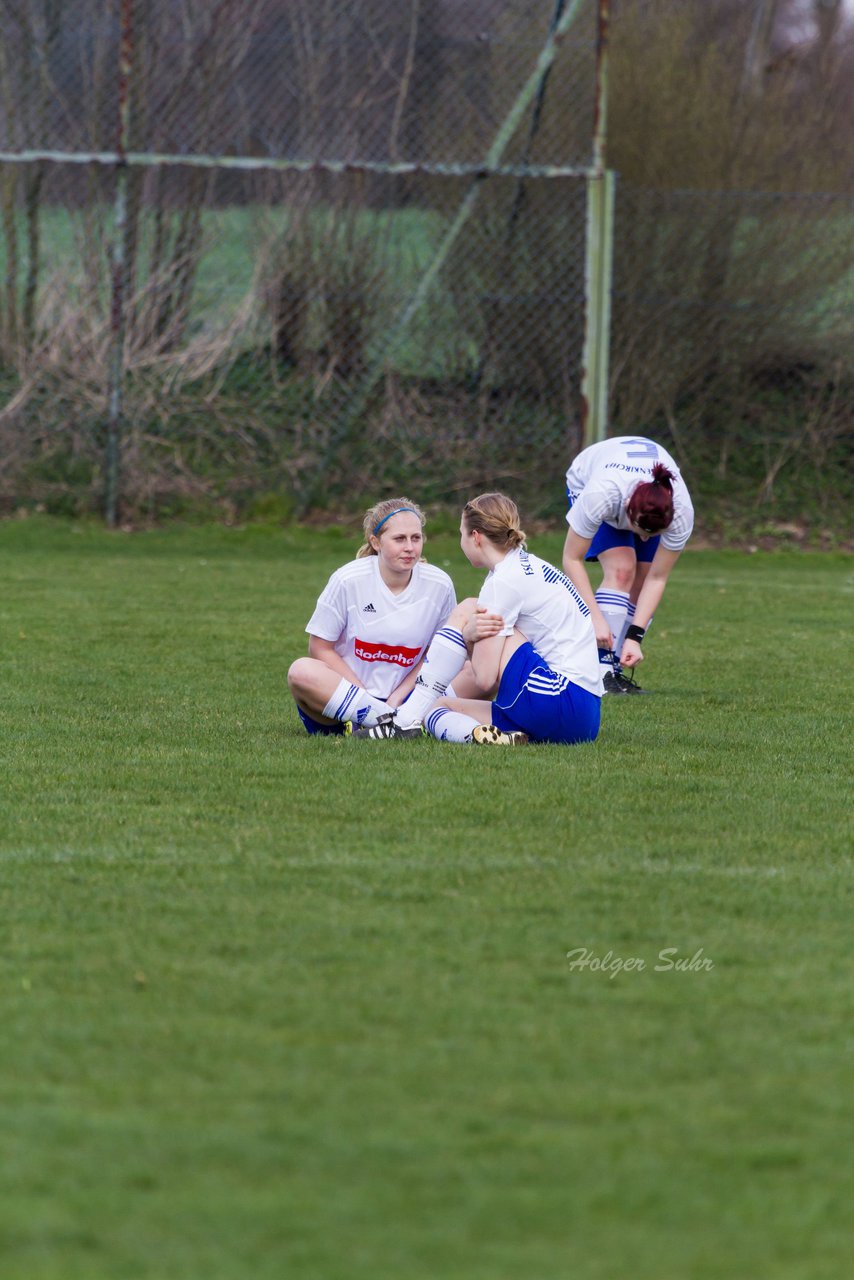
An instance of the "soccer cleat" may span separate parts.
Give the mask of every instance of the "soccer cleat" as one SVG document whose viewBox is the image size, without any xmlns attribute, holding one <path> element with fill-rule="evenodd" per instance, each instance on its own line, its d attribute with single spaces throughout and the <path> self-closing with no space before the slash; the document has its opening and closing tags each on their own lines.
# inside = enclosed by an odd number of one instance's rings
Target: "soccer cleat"
<svg viewBox="0 0 854 1280">
<path fill-rule="evenodd" d="M 605 695 L 612 694 L 618 695 L 631 694 L 645 694 L 650 692 L 641 688 L 637 683 L 633 673 L 628 677 L 622 672 L 606 672 L 603 678 L 603 690 Z"/>
<path fill-rule="evenodd" d="M 487 745 L 517 746 L 528 744 L 528 735 L 520 731 L 511 731 L 507 732 L 500 730 L 496 725 L 478 725 L 472 731 L 471 739 L 474 744 Z"/>
<path fill-rule="evenodd" d="M 350 723 L 345 733 L 353 738 L 378 740 L 393 739 L 417 739 L 426 736 L 426 731 L 421 723 L 405 728 L 398 725 L 393 714 L 379 717 L 376 725 L 369 728 L 362 727 L 356 728 Z"/>
</svg>

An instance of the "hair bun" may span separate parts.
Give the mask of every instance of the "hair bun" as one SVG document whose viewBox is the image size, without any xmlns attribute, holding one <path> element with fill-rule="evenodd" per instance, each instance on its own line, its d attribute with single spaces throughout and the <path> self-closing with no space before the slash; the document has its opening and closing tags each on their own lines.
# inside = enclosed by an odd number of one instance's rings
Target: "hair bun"
<svg viewBox="0 0 854 1280">
<path fill-rule="evenodd" d="M 463 513 L 464 526 L 468 532 L 478 531 L 497 547 L 504 551 L 514 549 L 525 544 L 525 535 L 520 526 L 520 515 L 514 501 L 505 495 L 497 492 L 493 492 L 480 495 L 466 503 Z"/>
<path fill-rule="evenodd" d="M 664 487 L 672 492 L 673 487 L 674 475 L 663 463 L 657 462 L 652 469 L 652 483 Z"/>
</svg>

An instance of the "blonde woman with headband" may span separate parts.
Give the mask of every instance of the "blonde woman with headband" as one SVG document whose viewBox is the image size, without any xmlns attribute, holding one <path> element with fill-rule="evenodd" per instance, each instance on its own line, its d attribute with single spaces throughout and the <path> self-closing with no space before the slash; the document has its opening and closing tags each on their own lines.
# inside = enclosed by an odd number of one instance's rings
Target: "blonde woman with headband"
<svg viewBox="0 0 854 1280">
<path fill-rule="evenodd" d="M 461 549 L 473 567 L 489 570 L 478 599 L 466 601 L 457 607 L 432 642 L 412 696 L 396 714 L 353 736 L 376 739 L 414 736 L 413 721 L 420 721 L 432 737 L 460 743 L 519 745 L 529 742 L 578 743 L 595 739 L 599 731 L 602 685 L 596 639 L 589 607 L 571 581 L 556 568 L 528 551 L 515 502 L 501 493 L 487 493 L 469 502 L 463 510 L 460 527 Z M 472 676 L 484 694 L 475 698 L 447 696 L 470 652 Z M 498 615 L 503 619 L 503 627 L 491 634 L 478 620 Z"/>
<path fill-rule="evenodd" d="M 428 644 L 457 604 L 451 577 L 423 560 L 425 516 L 415 503 L 404 497 L 381 501 L 366 512 L 363 525 L 365 540 L 355 559 L 332 574 L 305 629 L 309 636 L 308 655 L 293 662 L 288 672 L 288 684 L 304 726 L 310 734 L 341 734 L 356 726 L 373 727 L 382 717 L 391 717 L 413 689 Z M 499 617 L 491 623 L 480 619 L 471 632 L 484 634 L 500 625 Z"/>
</svg>

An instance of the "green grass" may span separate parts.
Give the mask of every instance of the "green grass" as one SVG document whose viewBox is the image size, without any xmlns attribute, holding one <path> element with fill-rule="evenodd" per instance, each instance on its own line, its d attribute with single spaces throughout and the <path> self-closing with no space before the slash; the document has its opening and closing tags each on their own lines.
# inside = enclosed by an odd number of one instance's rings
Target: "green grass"
<svg viewBox="0 0 854 1280">
<path fill-rule="evenodd" d="M 0 1028 L 0 1270 L 5 1280 L 276 1280 L 285 1275 L 322 1280 L 614 1280 L 838 1280 L 851 1262 L 851 977 L 850 666 L 847 659 L 854 561 L 841 555 L 686 553 L 650 636 L 642 680 L 655 697 L 605 701 L 601 739 L 590 747 L 479 751 L 433 743 L 368 744 L 306 738 L 285 693 L 285 674 L 320 586 L 356 545 L 339 532 L 190 530 L 112 536 L 96 528 L 26 521 L 0 526 L 0 619 L 3 659 L 0 869 L 3 971 Z M 643 973 L 571 971 L 565 953 L 576 947 L 645 960 Z M 449 536 L 427 544 L 465 593 L 478 583 Z M 660 949 L 710 958 L 710 972 L 655 972 Z M 556 558 L 558 533 L 534 546 Z"/>
</svg>

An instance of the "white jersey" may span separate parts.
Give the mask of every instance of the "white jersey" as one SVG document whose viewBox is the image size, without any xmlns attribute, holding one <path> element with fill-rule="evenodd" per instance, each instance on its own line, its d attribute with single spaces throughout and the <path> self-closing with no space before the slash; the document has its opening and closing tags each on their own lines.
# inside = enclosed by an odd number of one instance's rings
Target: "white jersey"
<svg viewBox="0 0 854 1280">
<path fill-rule="evenodd" d="M 602 694 L 601 667 L 589 609 L 571 581 L 555 567 L 524 549 L 519 548 L 508 553 L 489 574 L 480 592 L 478 603 L 504 617 L 505 625 L 502 634 L 509 635 L 517 627 L 552 671 L 566 676 L 574 683 L 598 696 Z"/>
<path fill-rule="evenodd" d="M 681 552 L 693 531 L 694 513 L 690 495 L 676 463 L 663 447 L 644 437 L 619 437 L 594 444 L 581 452 L 571 463 L 566 479 L 568 496 L 571 506 L 566 518 L 571 529 L 584 539 L 592 539 L 603 522 L 622 530 L 631 530 L 631 523 L 626 513 L 626 503 L 639 482 L 651 482 L 653 466 L 660 461 L 674 474 L 673 490 L 674 518 L 669 528 L 661 533 L 661 545 L 670 550 Z"/>
<path fill-rule="evenodd" d="M 387 698 L 422 657 L 435 632 L 446 620 L 457 603 L 453 583 L 444 571 L 423 562 L 415 563 L 407 589 L 398 594 L 392 593 L 383 580 L 379 570 L 379 557 L 372 555 L 346 564 L 331 576 L 305 629 L 309 633 L 331 642 L 366 690 L 382 699 Z"/>
</svg>

